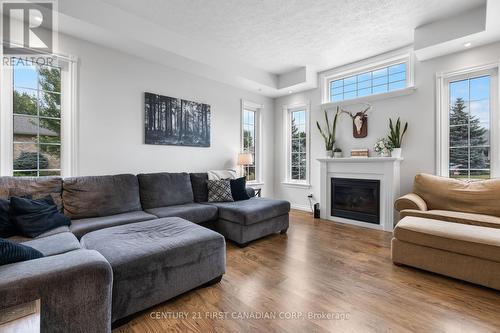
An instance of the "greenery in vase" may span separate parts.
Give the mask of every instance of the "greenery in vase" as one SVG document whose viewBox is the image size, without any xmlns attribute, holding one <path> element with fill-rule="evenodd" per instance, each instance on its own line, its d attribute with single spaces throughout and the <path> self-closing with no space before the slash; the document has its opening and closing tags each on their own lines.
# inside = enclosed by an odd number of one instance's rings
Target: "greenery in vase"
<svg viewBox="0 0 500 333">
<path fill-rule="evenodd" d="M 393 148 L 401 148 L 403 138 L 406 132 L 408 127 L 408 123 L 406 122 L 404 126 L 402 133 L 401 130 L 401 124 L 399 116 L 394 127 L 392 119 L 389 119 L 390 136 L 389 134 L 388 139 L 388 140 L 391 144 Z"/>
<path fill-rule="evenodd" d="M 318 121 L 316 123 L 319 131 L 323 138 L 324 138 L 326 151 L 332 151 L 335 143 L 335 137 L 337 122 L 339 112 L 339 108 L 337 105 L 337 108 L 332 126 L 330 126 L 330 122 L 328 117 L 327 110 L 324 111 L 325 118 L 326 124 L 326 128 L 324 131 Z"/>
<path fill-rule="evenodd" d="M 341 152 L 343 151 L 339 148 L 336 148 L 335 147 L 334 152 L 338 152 L 336 153 Z"/>
<path fill-rule="evenodd" d="M 391 142 L 387 139 L 385 138 L 381 138 L 380 140 L 379 138 L 374 146 L 374 151 L 380 154 L 384 155 L 388 155 L 394 148 L 394 147 Z"/>
</svg>

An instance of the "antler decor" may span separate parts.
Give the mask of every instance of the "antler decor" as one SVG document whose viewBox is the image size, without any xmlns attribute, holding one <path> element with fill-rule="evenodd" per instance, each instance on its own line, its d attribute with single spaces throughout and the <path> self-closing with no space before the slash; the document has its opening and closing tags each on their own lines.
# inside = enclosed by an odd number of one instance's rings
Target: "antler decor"
<svg viewBox="0 0 500 333">
<path fill-rule="evenodd" d="M 358 112 L 354 114 L 341 108 L 340 111 L 342 113 L 346 113 L 352 118 L 353 122 L 353 137 L 358 138 L 363 138 L 367 136 L 367 123 L 368 119 L 367 112 L 371 110 L 372 106 L 368 103 L 364 103 L 367 107 L 362 111 Z"/>
</svg>

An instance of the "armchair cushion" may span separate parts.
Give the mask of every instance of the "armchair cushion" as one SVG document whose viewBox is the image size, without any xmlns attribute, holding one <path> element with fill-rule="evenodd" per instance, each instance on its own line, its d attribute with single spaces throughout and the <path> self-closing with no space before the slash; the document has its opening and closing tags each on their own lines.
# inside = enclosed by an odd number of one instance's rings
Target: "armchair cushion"
<svg viewBox="0 0 500 333">
<path fill-rule="evenodd" d="M 394 237 L 400 241 L 427 247 L 489 260 L 500 262 L 500 230 L 491 230 L 490 228 L 459 224 L 455 224 L 448 222 L 416 217 L 408 217 L 400 221 L 394 232 Z"/>
<path fill-rule="evenodd" d="M 398 211 L 409 209 L 424 211 L 428 210 L 427 209 L 427 205 L 425 201 L 415 193 L 409 193 L 399 198 L 395 201 L 394 208 Z"/>
<path fill-rule="evenodd" d="M 420 217 L 434 220 L 438 220 L 457 223 L 462 224 L 466 224 L 500 229 L 500 218 L 495 216 L 471 213 L 466 213 L 453 211 L 437 210 L 420 211 L 418 210 L 408 209 L 400 211 L 400 218 L 402 219 L 407 216 Z"/>
</svg>

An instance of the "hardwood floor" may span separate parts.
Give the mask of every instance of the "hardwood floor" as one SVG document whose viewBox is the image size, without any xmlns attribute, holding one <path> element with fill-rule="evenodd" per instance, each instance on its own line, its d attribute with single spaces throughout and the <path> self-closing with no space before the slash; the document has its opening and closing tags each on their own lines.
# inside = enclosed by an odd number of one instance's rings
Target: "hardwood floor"
<svg viewBox="0 0 500 333">
<path fill-rule="evenodd" d="M 387 332 L 500 332 L 500 292 L 407 267 L 393 265 L 390 258 L 390 233 L 313 219 L 309 213 L 292 211 L 288 235 L 274 235 L 252 243 L 247 248 L 241 249 L 229 242 L 227 248 L 227 271 L 220 283 L 209 287 L 198 289 L 143 312 L 126 324 L 114 330 L 115 333 L 135 332 Z M 168 316 L 186 316 L 177 319 Z M 311 319 L 309 315 L 320 316 Z M 288 318 L 295 314 L 298 318 Z M 336 318 L 323 318 L 328 315 Z M 244 320 L 243 316 L 253 317 Z M 271 319 L 265 317 L 277 316 Z"/>
</svg>

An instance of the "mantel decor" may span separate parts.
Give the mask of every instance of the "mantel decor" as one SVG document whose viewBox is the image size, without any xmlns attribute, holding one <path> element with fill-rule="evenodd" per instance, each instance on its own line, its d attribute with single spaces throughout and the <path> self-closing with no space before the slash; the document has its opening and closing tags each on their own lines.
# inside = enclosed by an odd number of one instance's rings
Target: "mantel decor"
<svg viewBox="0 0 500 333">
<path fill-rule="evenodd" d="M 145 95 L 145 143 L 159 145 L 193 146 L 198 147 L 210 147 L 210 131 L 211 109 L 210 105 L 146 92 Z"/>
</svg>

